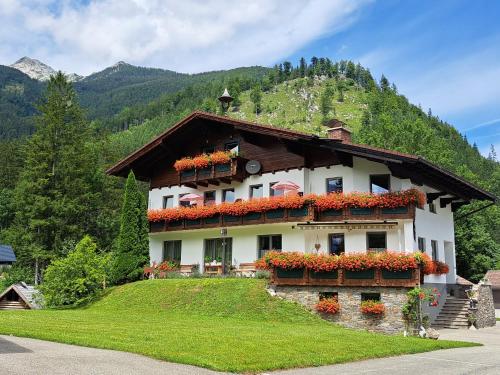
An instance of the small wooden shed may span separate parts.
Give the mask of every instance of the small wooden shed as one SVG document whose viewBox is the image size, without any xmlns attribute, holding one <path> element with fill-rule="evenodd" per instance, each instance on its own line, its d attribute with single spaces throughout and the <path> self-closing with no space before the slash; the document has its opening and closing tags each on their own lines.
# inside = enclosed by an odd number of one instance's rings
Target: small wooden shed
<svg viewBox="0 0 500 375">
<path fill-rule="evenodd" d="M 23 283 L 19 284 L 13 284 L 3 292 L 0 296 L 0 310 L 28 309 L 40 309 L 40 298 L 41 296 L 37 290 L 32 286 Z"/>
</svg>

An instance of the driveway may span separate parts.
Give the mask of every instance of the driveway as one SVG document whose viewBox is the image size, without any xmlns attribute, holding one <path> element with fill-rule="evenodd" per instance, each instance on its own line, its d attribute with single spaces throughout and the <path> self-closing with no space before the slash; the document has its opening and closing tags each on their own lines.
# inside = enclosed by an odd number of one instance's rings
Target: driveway
<svg viewBox="0 0 500 375">
<path fill-rule="evenodd" d="M 116 375 L 143 374 L 154 375 L 158 374 L 179 375 L 210 375 L 219 373 L 192 366 L 163 362 L 139 355 L 124 352 L 96 349 L 25 338 L 0 335 L 0 375 L 46 375 Z"/>
<path fill-rule="evenodd" d="M 32 339 L 7 336 L 0 336 L 0 375 L 29 375 L 34 374 L 69 375 L 100 375 L 157 374 L 180 375 L 211 375 L 220 373 L 196 367 L 159 361 L 142 356 L 128 353 L 75 346 Z M 272 372 L 271 375 L 319 375 L 344 374 L 348 375 L 369 374 L 402 374 L 409 375 L 416 374 L 435 375 L 478 374 L 500 374 L 500 325 L 476 331 L 462 330 L 441 330 L 441 338 L 445 339 L 477 342 L 484 343 L 482 347 L 463 348 L 437 351 L 427 353 L 362 361 L 346 364 Z"/>
<path fill-rule="evenodd" d="M 410 375 L 414 374 L 437 375 L 448 375 L 471 374 L 478 375 L 489 374 L 500 375 L 500 325 L 498 321 L 496 327 L 487 328 L 475 331 L 465 330 L 440 330 L 441 339 L 477 342 L 485 345 L 481 347 L 462 348 L 436 351 L 432 352 L 356 362 L 346 364 L 273 372 L 272 375 L 325 375 L 340 374 L 344 375 L 375 374 L 401 374 Z"/>
</svg>

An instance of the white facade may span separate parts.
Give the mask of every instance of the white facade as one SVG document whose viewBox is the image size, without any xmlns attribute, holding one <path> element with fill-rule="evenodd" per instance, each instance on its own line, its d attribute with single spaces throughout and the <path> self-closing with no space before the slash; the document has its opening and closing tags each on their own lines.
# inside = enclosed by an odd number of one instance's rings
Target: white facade
<svg viewBox="0 0 500 375">
<path fill-rule="evenodd" d="M 430 212 L 427 204 L 424 209 L 416 209 L 415 220 L 395 220 L 397 224 L 385 228 L 369 229 L 345 229 L 323 226 L 312 229 L 304 230 L 292 222 L 273 224 L 247 225 L 228 228 L 228 237 L 232 238 L 232 265 L 256 261 L 258 254 L 258 235 L 281 235 L 282 251 L 294 251 L 311 252 L 315 251 L 315 244 L 321 244 L 320 252 L 329 252 L 329 234 L 344 233 L 345 252 L 359 252 L 367 250 L 367 233 L 376 232 L 386 232 L 386 248 L 395 251 L 414 251 L 418 249 L 418 238 L 421 237 L 425 243 L 425 251 L 432 256 L 431 240 L 437 243 L 437 259 L 446 262 L 450 268 L 450 273 L 445 276 L 426 276 L 426 283 L 455 283 L 455 259 L 453 215 L 450 206 L 439 208 L 439 198 L 436 202 L 436 213 Z M 163 204 L 163 196 L 173 196 L 173 206 L 179 205 L 179 194 L 196 193 L 202 195 L 206 191 L 216 191 L 216 204 L 221 203 L 223 189 L 233 188 L 235 192 L 235 199 L 249 200 L 250 185 L 263 184 L 263 197 L 270 196 L 270 186 L 275 182 L 284 180 L 296 183 L 305 194 L 311 193 L 326 194 L 326 178 L 342 177 L 344 193 L 355 191 L 362 192 L 370 192 L 370 175 L 391 173 L 385 164 L 370 161 L 362 158 L 353 157 L 353 168 L 340 165 L 310 169 L 304 168 L 246 177 L 245 181 L 205 188 L 194 189 L 183 186 L 174 186 L 151 190 L 149 196 L 149 209 L 161 209 Z M 220 237 L 220 228 L 172 231 L 150 234 L 150 250 L 151 262 L 162 262 L 164 241 L 181 240 L 181 264 L 198 264 L 203 268 L 205 240 Z M 435 191 L 425 186 L 413 186 L 409 179 L 401 179 L 391 175 L 390 180 L 391 192 L 415 187 L 425 192 Z"/>
</svg>

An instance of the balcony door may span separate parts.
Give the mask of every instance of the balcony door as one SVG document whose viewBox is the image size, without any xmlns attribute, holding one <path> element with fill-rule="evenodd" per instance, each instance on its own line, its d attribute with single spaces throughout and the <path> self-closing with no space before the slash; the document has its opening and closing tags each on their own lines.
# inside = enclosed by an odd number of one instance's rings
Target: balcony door
<svg viewBox="0 0 500 375">
<path fill-rule="evenodd" d="M 225 267 L 224 266 L 225 273 L 228 273 L 232 264 L 232 238 L 214 238 L 212 239 L 206 239 L 205 244 L 204 257 L 205 263 L 213 263 L 214 260 L 218 264 L 224 263 Z"/>
<path fill-rule="evenodd" d="M 345 238 L 343 233 L 335 233 L 329 235 L 329 253 L 332 255 L 339 255 L 345 252 Z"/>
</svg>

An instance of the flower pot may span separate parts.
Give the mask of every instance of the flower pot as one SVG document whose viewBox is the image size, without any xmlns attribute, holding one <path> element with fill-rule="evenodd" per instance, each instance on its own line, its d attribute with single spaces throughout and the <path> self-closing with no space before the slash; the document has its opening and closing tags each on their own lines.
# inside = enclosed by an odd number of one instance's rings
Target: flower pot
<svg viewBox="0 0 500 375">
<path fill-rule="evenodd" d="M 185 170 L 180 172 L 180 175 L 182 179 L 187 178 L 194 177 L 195 173 L 195 170 L 193 169 L 189 169 L 191 170 Z"/>
<path fill-rule="evenodd" d="M 228 215 L 224 215 L 223 218 L 224 222 L 237 222 L 239 221 L 241 217 L 240 216 Z"/>
<path fill-rule="evenodd" d="M 198 170 L 198 178 L 207 178 L 211 177 L 212 170 L 211 167 L 207 167 Z"/>
<path fill-rule="evenodd" d="M 150 222 L 150 232 L 159 232 L 164 230 L 164 225 L 165 225 L 164 221 L 159 221 L 155 222 Z"/>
<path fill-rule="evenodd" d="M 303 278 L 304 274 L 304 270 L 303 268 L 295 269 L 287 269 L 277 268 L 276 271 L 277 277 L 280 278 L 298 279 Z"/>
<path fill-rule="evenodd" d="M 323 211 L 321 213 L 322 218 L 323 217 L 332 217 L 341 216 L 343 215 L 343 211 L 342 209 L 338 210 L 331 209 Z"/>
<path fill-rule="evenodd" d="M 354 216 L 368 215 L 372 215 L 374 213 L 374 209 L 372 208 L 367 208 L 351 207 L 350 210 L 350 214 Z"/>
<path fill-rule="evenodd" d="M 338 270 L 334 270 L 330 271 L 317 271 L 319 272 L 311 271 L 310 273 L 310 277 L 314 279 L 337 279 L 338 277 Z"/>
<path fill-rule="evenodd" d="M 346 279 L 374 279 L 375 277 L 375 270 L 373 269 L 366 269 L 368 270 L 359 271 L 355 271 L 345 270 L 344 273 Z"/>
<path fill-rule="evenodd" d="M 271 219 L 276 219 L 283 218 L 284 216 L 284 209 L 274 209 L 276 210 L 271 210 L 267 212 L 266 213 L 266 218 Z"/>
<path fill-rule="evenodd" d="M 391 271 L 383 269 L 382 271 L 382 275 L 383 279 L 389 279 L 387 280 L 398 279 L 410 279 L 412 278 L 413 270 L 397 271 Z"/>
<path fill-rule="evenodd" d="M 182 226 L 183 222 L 182 220 L 175 220 L 177 221 L 172 221 L 168 223 L 168 227 L 178 227 Z"/>
</svg>

